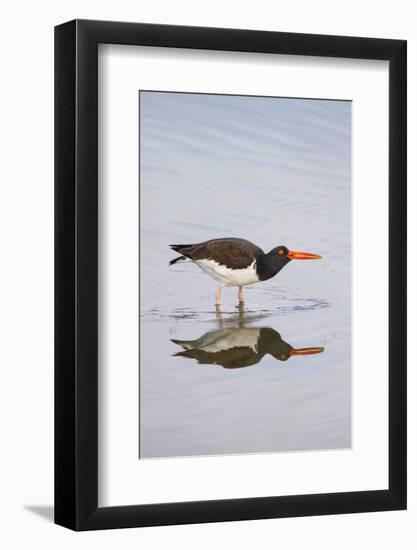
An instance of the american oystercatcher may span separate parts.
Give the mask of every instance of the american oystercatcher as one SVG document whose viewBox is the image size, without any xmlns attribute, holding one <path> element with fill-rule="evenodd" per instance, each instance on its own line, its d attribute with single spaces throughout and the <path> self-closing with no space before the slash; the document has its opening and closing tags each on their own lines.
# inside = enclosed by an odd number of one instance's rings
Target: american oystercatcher
<svg viewBox="0 0 417 550">
<path fill-rule="evenodd" d="M 249 285 L 272 278 L 291 260 L 306 260 L 321 259 L 320 255 L 302 252 L 292 251 L 284 246 L 279 246 L 266 253 L 256 245 L 244 239 L 238 238 L 218 238 L 194 244 L 174 244 L 169 246 L 175 251 L 182 255 L 170 261 L 170 265 L 183 261 L 191 260 L 220 284 L 215 293 L 216 306 L 220 304 L 222 287 L 235 286 L 239 287 L 238 294 L 239 302 L 244 302 L 243 287 Z"/>
<path fill-rule="evenodd" d="M 260 328 L 227 328 L 208 332 L 196 340 L 171 340 L 185 350 L 174 354 L 178 356 L 195 359 L 198 363 L 219 365 L 228 369 L 247 367 L 259 363 L 265 355 L 269 354 L 277 360 L 284 361 L 294 356 L 303 356 L 321 353 L 325 351 L 323 347 L 294 348 L 282 339 L 279 333 L 271 328 L 264 327 Z"/>
</svg>

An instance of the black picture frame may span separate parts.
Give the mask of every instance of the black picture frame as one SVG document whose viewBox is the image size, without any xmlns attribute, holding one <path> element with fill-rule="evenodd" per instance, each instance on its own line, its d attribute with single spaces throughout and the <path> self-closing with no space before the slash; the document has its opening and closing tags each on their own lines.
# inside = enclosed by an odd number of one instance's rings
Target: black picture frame
<svg viewBox="0 0 417 550">
<path fill-rule="evenodd" d="M 55 27 L 55 393 L 55 523 L 76 530 L 86 530 L 316 515 L 406 509 L 406 40 L 396 40 L 227 29 L 79 20 L 74 20 Z M 98 313 L 98 55 L 98 45 L 103 43 L 328 57 L 385 60 L 389 61 L 389 488 L 385 490 L 236 499 L 110 507 L 98 507 Z"/>
</svg>

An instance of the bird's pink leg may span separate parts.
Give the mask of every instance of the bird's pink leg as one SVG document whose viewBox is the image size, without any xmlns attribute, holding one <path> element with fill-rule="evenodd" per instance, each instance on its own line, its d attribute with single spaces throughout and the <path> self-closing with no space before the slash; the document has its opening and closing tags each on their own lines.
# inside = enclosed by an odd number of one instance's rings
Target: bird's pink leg
<svg viewBox="0 0 417 550">
<path fill-rule="evenodd" d="M 220 305 L 221 303 L 221 287 L 219 287 L 216 289 L 215 298 L 215 303 L 216 305 Z"/>
<path fill-rule="evenodd" d="M 239 302 L 242 303 L 244 302 L 243 287 L 241 286 L 239 286 L 238 295 Z"/>
</svg>

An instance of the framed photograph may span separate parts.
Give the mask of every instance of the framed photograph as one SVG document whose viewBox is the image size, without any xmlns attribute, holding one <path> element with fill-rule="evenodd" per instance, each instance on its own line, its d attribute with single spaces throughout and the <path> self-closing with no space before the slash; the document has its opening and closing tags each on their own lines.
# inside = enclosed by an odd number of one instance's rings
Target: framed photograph
<svg viewBox="0 0 417 550">
<path fill-rule="evenodd" d="M 391 510 L 406 508 L 406 41 L 396 40 L 76 20 L 55 28 L 56 335 L 55 340 L 55 523 L 76 530 L 86 530 Z"/>
</svg>

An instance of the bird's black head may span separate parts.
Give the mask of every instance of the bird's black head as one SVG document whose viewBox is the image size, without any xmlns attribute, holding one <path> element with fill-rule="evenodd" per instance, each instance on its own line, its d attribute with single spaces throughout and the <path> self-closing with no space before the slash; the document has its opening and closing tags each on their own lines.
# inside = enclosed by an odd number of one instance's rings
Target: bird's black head
<svg viewBox="0 0 417 550">
<path fill-rule="evenodd" d="M 290 261 L 290 259 L 287 255 L 291 252 L 290 251 L 286 246 L 280 245 L 281 246 L 274 247 L 267 255 L 272 257 L 276 259 L 280 262 L 285 262 L 284 265 Z"/>
<path fill-rule="evenodd" d="M 269 252 L 257 260 L 257 272 L 260 280 L 266 280 L 271 278 L 277 274 L 290 260 L 289 256 L 288 258 L 289 249 L 284 246 L 279 246 L 274 248 Z"/>
<path fill-rule="evenodd" d="M 286 246 L 281 245 L 273 248 L 272 250 L 257 260 L 257 272 L 260 280 L 266 280 L 276 275 L 286 264 L 292 260 L 304 260 L 321 259 L 321 256 L 314 254 L 289 250 Z"/>
</svg>

